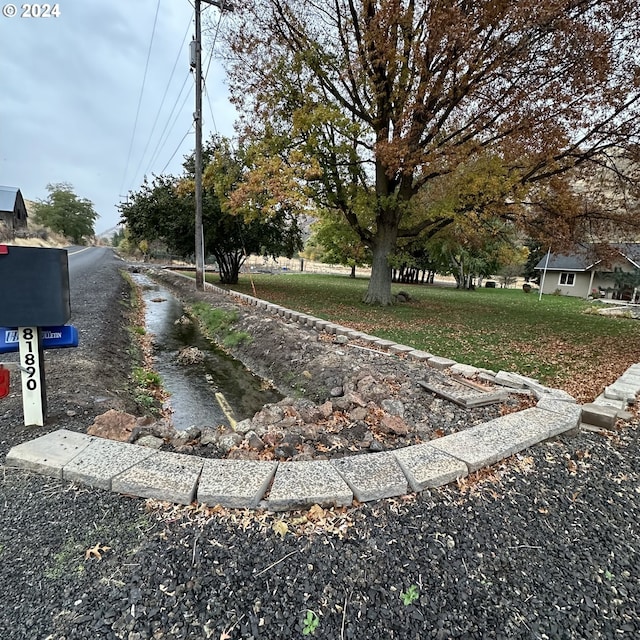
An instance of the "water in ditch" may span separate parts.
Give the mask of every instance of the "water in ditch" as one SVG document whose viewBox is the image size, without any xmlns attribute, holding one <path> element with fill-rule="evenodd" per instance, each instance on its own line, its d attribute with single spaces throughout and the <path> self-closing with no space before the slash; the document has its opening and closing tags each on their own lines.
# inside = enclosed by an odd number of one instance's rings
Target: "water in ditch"
<svg viewBox="0 0 640 640">
<path fill-rule="evenodd" d="M 145 316 L 146 333 L 153 335 L 154 353 L 154 368 L 161 377 L 164 387 L 170 395 L 168 404 L 172 410 L 172 421 L 175 428 L 181 430 L 194 426 L 201 427 L 205 426 L 214 427 L 221 424 L 229 424 L 229 412 L 236 421 L 251 417 L 267 403 L 277 402 L 282 396 L 271 388 L 265 388 L 262 380 L 253 374 L 240 362 L 232 358 L 209 341 L 201 334 L 196 324 L 177 322 L 184 314 L 182 303 L 167 289 L 142 274 L 131 274 L 135 281 L 140 286 L 146 309 Z M 178 363 L 178 353 L 187 347 L 196 347 L 205 355 L 202 363 L 184 365 Z"/>
</svg>

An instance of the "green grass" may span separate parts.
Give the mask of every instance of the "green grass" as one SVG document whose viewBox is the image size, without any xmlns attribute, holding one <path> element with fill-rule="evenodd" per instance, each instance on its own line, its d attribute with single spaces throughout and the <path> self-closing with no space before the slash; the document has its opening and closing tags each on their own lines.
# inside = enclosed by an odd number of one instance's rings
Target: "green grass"
<svg viewBox="0 0 640 640">
<path fill-rule="evenodd" d="M 593 303 L 580 299 L 561 296 L 544 296 L 540 302 L 536 293 L 525 294 L 521 289 L 478 289 L 474 291 L 460 291 L 449 287 L 417 285 L 393 285 L 393 293 L 404 290 L 412 296 L 413 301 L 388 307 L 370 307 L 361 302 L 369 280 L 330 275 L 300 274 L 251 275 L 257 297 L 390 340 L 461 362 L 490 369 L 514 371 L 540 379 L 544 383 L 570 389 L 576 394 L 593 395 L 593 390 L 611 382 L 607 377 L 623 371 L 632 363 L 640 361 L 640 322 L 625 318 L 611 318 L 588 313 Z M 249 276 L 242 276 L 239 284 L 230 288 L 253 296 L 254 292 Z"/>
<path fill-rule="evenodd" d="M 192 312 L 201 324 L 207 334 L 216 338 L 222 342 L 222 344 L 230 348 L 251 340 L 251 336 L 245 332 L 237 331 L 232 328 L 238 317 L 237 312 L 231 312 L 214 308 L 207 304 L 199 302 L 192 305 Z"/>
</svg>

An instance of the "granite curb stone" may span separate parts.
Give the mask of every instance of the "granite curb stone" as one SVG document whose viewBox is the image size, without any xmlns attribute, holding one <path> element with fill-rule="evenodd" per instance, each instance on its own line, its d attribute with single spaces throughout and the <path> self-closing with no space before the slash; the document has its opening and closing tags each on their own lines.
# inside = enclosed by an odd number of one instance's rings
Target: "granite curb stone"
<svg viewBox="0 0 640 640">
<path fill-rule="evenodd" d="M 322 506 L 347 506 L 351 504 L 353 499 L 353 493 L 347 484 L 334 468 L 329 461 L 298 461 L 280 464 L 275 474 L 271 488 L 265 502 L 267 508 L 274 511 L 283 511 L 303 508 L 318 504 Z"/>
<path fill-rule="evenodd" d="M 62 472 L 63 479 L 76 482 L 103 489 L 112 490 L 112 478 L 129 469 L 154 454 L 154 450 L 147 447 L 95 437 L 88 446 L 63 467 Z"/>
<path fill-rule="evenodd" d="M 62 429 L 13 447 L 8 453 L 5 460 L 5 465 L 34 471 L 40 474 L 62 479 L 64 466 L 70 462 L 88 447 L 94 437 L 69 430 Z"/>
<path fill-rule="evenodd" d="M 263 497 L 272 481 L 279 463 L 272 461 L 231 460 L 205 459 L 197 490 L 197 501 L 212 506 L 219 504 L 224 507 L 233 508 L 255 508 Z"/>
<path fill-rule="evenodd" d="M 112 479 L 112 488 L 114 492 L 133 495 L 146 498 L 153 498 L 188 505 L 194 500 L 198 481 L 203 465 L 204 459 L 193 456 L 168 452 L 155 452 L 152 456 L 145 459 Z"/>
<path fill-rule="evenodd" d="M 396 449 L 393 454 L 409 482 L 412 490 L 416 492 L 422 491 L 426 488 L 438 487 L 460 479 L 468 475 L 468 468 L 464 462 L 432 446 L 428 443 Z"/>
<path fill-rule="evenodd" d="M 564 432 L 574 430 L 579 426 L 579 418 L 563 415 L 537 408 L 531 408 L 515 413 L 509 414 L 480 425 L 431 441 L 431 445 L 465 462 L 472 473 L 485 466 L 489 466 L 530 446 Z"/>
<path fill-rule="evenodd" d="M 408 481 L 397 462 L 392 452 L 383 452 L 355 456 L 351 456 L 331 461 L 331 463 L 349 486 L 357 500 L 364 502 L 408 494 Z"/>
</svg>

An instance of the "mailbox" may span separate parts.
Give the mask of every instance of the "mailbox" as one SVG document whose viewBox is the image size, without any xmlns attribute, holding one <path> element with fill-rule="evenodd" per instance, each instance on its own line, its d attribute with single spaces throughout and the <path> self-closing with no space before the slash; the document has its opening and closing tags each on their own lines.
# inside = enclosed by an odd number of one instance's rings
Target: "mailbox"
<svg viewBox="0 0 640 640">
<path fill-rule="evenodd" d="M 42 327 L 64 325 L 71 316 L 67 251 L 63 249 L 40 248 L 0 245 L 0 326 L 9 327 Z"/>
</svg>

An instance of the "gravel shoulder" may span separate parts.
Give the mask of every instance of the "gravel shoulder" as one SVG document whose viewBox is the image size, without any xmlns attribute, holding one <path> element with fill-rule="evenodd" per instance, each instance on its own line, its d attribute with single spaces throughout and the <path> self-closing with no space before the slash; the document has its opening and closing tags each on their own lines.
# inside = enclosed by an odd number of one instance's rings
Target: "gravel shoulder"
<svg viewBox="0 0 640 640">
<path fill-rule="evenodd" d="M 609 437 L 588 432 L 542 444 L 454 485 L 412 496 L 349 508 L 277 515 L 166 505 L 89 489 L 3 467 L 0 479 L 0 579 L 3 586 L 0 613 L 0 636 L 3 640 L 107 638 L 273 639 L 303 637 L 305 616 L 311 611 L 319 618 L 313 638 L 470 638 L 637 638 L 640 634 L 639 518 L 640 470 L 637 418 Z M 96 415 L 112 407 L 136 412 L 128 380 L 132 359 L 126 325 L 128 286 L 117 274 L 121 264 L 106 253 L 94 277 L 72 289 L 73 321 L 81 332 L 81 348 L 46 355 L 52 422 L 40 431 L 22 427 L 19 397 L 0 400 L 0 452 L 4 457 L 9 447 L 46 431 L 63 427 L 84 431 Z"/>
</svg>

